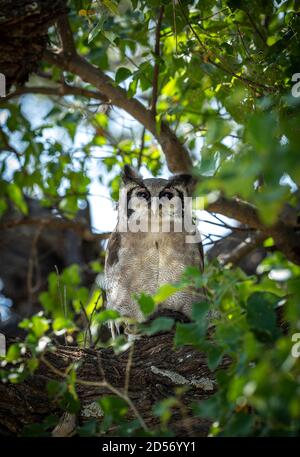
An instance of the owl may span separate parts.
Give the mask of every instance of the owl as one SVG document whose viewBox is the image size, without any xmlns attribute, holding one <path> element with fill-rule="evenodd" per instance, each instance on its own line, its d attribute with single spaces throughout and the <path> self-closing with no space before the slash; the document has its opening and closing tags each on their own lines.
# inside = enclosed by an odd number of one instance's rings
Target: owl
<svg viewBox="0 0 300 457">
<path fill-rule="evenodd" d="M 135 298 L 136 294 L 146 293 L 152 295 L 163 285 L 178 282 L 187 266 L 196 266 L 203 271 L 204 262 L 201 238 L 197 228 L 187 229 L 183 223 L 184 218 L 191 210 L 186 203 L 187 197 L 191 196 L 194 180 L 192 176 L 187 174 L 175 175 L 168 179 L 154 178 L 145 179 L 134 169 L 126 164 L 122 174 L 122 183 L 118 208 L 118 223 L 109 240 L 105 262 L 105 278 L 107 297 L 107 308 L 117 310 L 121 315 L 132 319 L 137 322 L 142 322 L 145 318 Z M 203 292 L 190 289 L 179 290 L 159 305 L 163 308 L 179 311 L 190 317 L 193 303 L 200 301 L 203 296 Z M 194 236 L 192 242 L 187 236 Z"/>
</svg>

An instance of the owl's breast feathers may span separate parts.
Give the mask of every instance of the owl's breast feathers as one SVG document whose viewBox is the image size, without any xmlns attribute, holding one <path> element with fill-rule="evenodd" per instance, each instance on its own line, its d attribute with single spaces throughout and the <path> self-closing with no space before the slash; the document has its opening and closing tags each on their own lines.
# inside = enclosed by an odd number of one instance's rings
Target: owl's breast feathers
<svg viewBox="0 0 300 457">
<path fill-rule="evenodd" d="M 162 265 L 167 269 L 169 260 L 171 263 L 185 266 L 194 265 L 198 265 L 202 272 L 204 267 L 204 256 L 202 242 L 192 243 L 185 243 L 184 233 L 129 233 L 121 233 L 116 231 L 111 234 L 108 244 L 106 262 L 106 270 L 113 269 L 120 263 L 124 268 L 133 270 L 131 274 L 140 274 L 139 270 L 134 268 L 141 264 L 147 268 L 147 263 L 157 262 L 158 270 Z M 126 271 L 127 275 L 130 272 Z"/>
<path fill-rule="evenodd" d="M 107 294 L 107 305 L 109 309 L 116 309 L 122 315 L 133 317 L 138 321 L 142 321 L 144 317 L 133 295 L 144 292 L 151 295 L 155 294 L 159 286 L 168 283 L 175 283 L 179 281 L 182 274 L 187 266 L 198 266 L 203 271 L 203 253 L 201 243 L 186 243 L 184 233 L 144 233 L 120 232 L 114 231 L 111 236 L 108 245 L 105 267 L 105 271 Z M 183 290 L 169 297 L 162 306 L 181 311 L 186 315 L 190 315 L 193 303 L 200 297 L 190 290 Z"/>
</svg>

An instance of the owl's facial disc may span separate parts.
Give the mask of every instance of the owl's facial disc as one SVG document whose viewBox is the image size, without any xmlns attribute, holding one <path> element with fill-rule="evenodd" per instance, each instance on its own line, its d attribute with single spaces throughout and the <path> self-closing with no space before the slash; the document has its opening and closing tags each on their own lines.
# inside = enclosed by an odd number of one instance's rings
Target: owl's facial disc
<svg viewBox="0 0 300 457">
<path fill-rule="evenodd" d="M 150 200 L 150 193 L 145 189 L 141 190 L 136 192 L 136 197 L 139 198 L 147 200 L 147 201 Z"/>
<path fill-rule="evenodd" d="M 123 187 L 125 199 L 119 201 L 124 203 L 119 205 L 119 220 L 124 219 L 125 232 L 127 227 L 131 232 L 142 231 L 148 232 L 151 231 L 156 232 L 159 226 L 159 231 L 168 232 L 173 232 L 176 223 L 176 231 L 182 231 L 184 226 L 185 214 L 188 210 L 185 199 L 190 196 L 190 185 L 193 178 L 189 175 L 176 175 L 168 179 L 158 178 L 149 178 L 145 179 L 135 170 L 129 166 L 125 166 L 122 176 L 123 182 Z M 178 228 L 181 223 L 182 229 Z M 155 226 L 155 230 L 151 229 Z"/>
<path fill-rule="evenodd" d="M 127 194 L 127 215 L 129 219 L 133 215 L 135 218 L 140 217 L 140 218 L 145 217 L 148 212 L 148 205 L 151 200 L 151 196 L 149 191 L 146 187 L 142 186 L 136 186 L 131 188 Z"/>
<path fill-rule="evenodd" d="M 165 199 L 172 200 L 175 195 L 173 190 L 169 189 L 164 189 L 161 193 L 160 191 L 159 198 L 161 199 Z"/>
</svg>

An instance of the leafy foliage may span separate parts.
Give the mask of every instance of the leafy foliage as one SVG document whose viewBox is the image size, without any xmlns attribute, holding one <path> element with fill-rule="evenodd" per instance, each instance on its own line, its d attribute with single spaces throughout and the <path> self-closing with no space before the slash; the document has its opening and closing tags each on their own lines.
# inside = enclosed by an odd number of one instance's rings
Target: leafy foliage
<svg viewBox="0 0 300 457">
<path fill-rule="evenodd" d="M 135 97 L 151 110 L 154 99 L 157 130 L 165 122 L 170 125 L 181 142 L 188 148 L 195 163 L 195 173 L 201 179 L 196 193 L 212 203 L 219 195 L 239 197 L 256 206 L 261 220 L 267 227 L 276 223 L 286 203 L 299 214 L 299 189 L 300 169 L 299 152 L 300 94 L 296 87 L 299 70 L 299 52 L 300 13 L 295 1 L 184 0 L 98 1 L 77 0 L 70 2 L 69 18 L 78 52 L 100 69 L 111 75 L 115 85 L 121 86 L 129 99 Z M 191 345 L 206 353 L 210 369 L 217 371 L 218 392 L 206 401 L 192 406 L 195 415 L 212 419 L 211 435 L 236 436 L 299 435 L 300 414 L 299 391 L 299 358 L 292 356 L 292 337 L 300 329 L 300 268 L 286 259 L 270 238 L 265 245 L 269 250 L 254 276 L 248 276 L 239 268 L 212 262 L 203 274 L 193 267 L 187 270 L 180 284 L 163 286 L 153 297 L 143 294 L 136 298 L 145 316 L 150 315 L 161 302 L 181 288 L 192 285 L 207 288 L 208 300 L 194 306 L 192 323 L 177 323 L 174 346 Z M 70 72 L 62 71 L 41 61 L 41 73 L 50 76 L 50 85 L 57 93 L 7 98 L 0 102 L 0 218 L 13 206 L 21 218 L 29 217 L 26 199 L 34 196 L 60 216 L 72 220 L 90 195 L 95 168 L 98 181 L 107 185 L 114 200 L 118 198 L 121 167 L 130 163 L 139 168 L 144 166 L 155 176 L 165 171 L 165 158 L 151 135 L 126 116 L 121 120 L 123 113 L 96 97 L 60 92 L 61 83 L 87 91 L 95 89 Z M 81 283 L 80 266 L 73 264 L 60 273 L 53 271 L 48 278 L 48 289 L 39 295 L 43 311 L 20 324 L 29 332 L 25 342 L 11 345 L 1 369 L 1 379 L 19 383 L 35 371 L 44 352 L 52 348 L 58 337 L 83 347 L 89 341 L 99 345 L 112 344 L 118 352 L 131 346 L 123 336 L 103 344 L 99 339 L 97 331 L 110 320 L 122 321 L 117 313 L 101 309 L 104 301 L 102 291 L 90 293 Z M 127 422 L 128 404 L 119 396 L 106 396 L 98 401 L 105 417 L 102 424 L 91 422 L 78 428 L 78 433 L 85 436 L 107 432 L 112 425 L 117 425 L 117 434 L 134 435 L 142 433 L 140 421 Z M 76 367 L 71 367 L 65 380 L 48 384 L 48 393 L 58 399 L 62 408 L 75 413 L 80 406 L 76 391 Z M 166 434 L 173 411 L 181 405 L 180 391 L 155 406 L 154 413 L 161 419 L 161 428 L 156 433 Z M 171 318 L 159 318 L 140 328 L 147 336 L 169 330 L 176 325 Z M 52 416 L 25 433 L 46 435 L 56 419 Z M 33 76 L 28 86 L 41 87 L 49 84 L 49 77 Z M 156 27 L 161 12 L 160 54 L 154 48 Z M 230 367 L 226 371 L 217 369 L 224 355 L 231 357 Z M 277 315 L 282 308 L 287 328 L 279 327 Z M 102 271 L 96 258 L 92 266 L 95 274 Z M 50 30 L 50 42 L 57 44 L 57 34 Z M 87 320 L 91 335 L 82 327 L 83 316 Z M 274 280 L 273 271 L 285 274 Z M 211 338 L 206 337 L 213 323 L 214 329 Z M 157 94 L 153 89 L 157 77 Z"/>
</svg>

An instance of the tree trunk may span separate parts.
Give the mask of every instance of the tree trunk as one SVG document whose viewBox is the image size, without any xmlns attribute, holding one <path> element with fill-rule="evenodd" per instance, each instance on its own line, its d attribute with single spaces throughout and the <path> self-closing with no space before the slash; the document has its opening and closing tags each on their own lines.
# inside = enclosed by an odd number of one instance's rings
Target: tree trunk
<svg viewBox="0 0 300 457">
<path fill-rule="evenodd" d="M 149 337 L 143 337 L 134 342 L 133 350 L 129 349 L 117 356 L 111 348 L 97 350 L 62 346 L 56 347 L 55 352 L 47 352 L 34 375 L 28 378 L 22 383 L 16 384 L 4 383 L 0 384 L 0 433 L 12 435 L 20 434 L 25 425 L 42 422 L 44 418 L 50 414 L 62 415 L 56 399 L 49 399 L 46 386 L 51 379 L 63 380 L 56 370 L 64 371 L 70 364 L 81 361 L 77 373 L 77 392 L 82 406 L 76 421 L 80 423 L 96 418 L 102 421 L 101 410 L 95 402 L 103 395 L 113 395 L 111 388 L 80 384 L 81 380 L 100 383 L 104 381 L 123 394 L 127 376 L 128 384 L 128 397 L 149 429 L 154 429 L 160 422 L 152 413 L 153 405 L 158 401 L 173 395 L 177 387 L 185 385 L 186 389 L 180 398 L 184 408 L 175 409 L 170 422 L 170 427 L 177 436 L 206 436 L 210 425 L 209 420 L 199 419 L 191 416 L 191 403 L 208 398 L 216 391 L 215 375 L 208 368 L 205 354 L 187 346 L 174 349 L 173 340 L 174 333 L 167 333 Z M 219 368 L 228 367 L 229 360 L 224 358 Z M 133 409 L 129 407 L 128 418 L 131 419 L 135 417 Z M 130 365 L 128 362 L 130 352 L 132 356 Z"/>
</svg>

